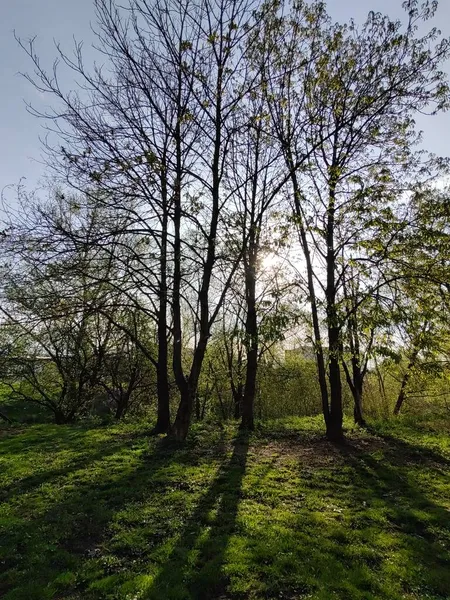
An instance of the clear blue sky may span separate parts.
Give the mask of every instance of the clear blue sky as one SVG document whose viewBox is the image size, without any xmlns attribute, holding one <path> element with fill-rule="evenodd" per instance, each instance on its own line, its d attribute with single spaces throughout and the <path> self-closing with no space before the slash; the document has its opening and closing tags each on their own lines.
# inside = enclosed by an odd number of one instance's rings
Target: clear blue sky
<svg viewBox="0 0 450 600">
<path fill-rule="evenodd" d="M 31 70 L 30 62 L 13 37 L 13 29 L 23 39 L 37 35 L 37 48 L 43 64 L 50 66 L 55 55 L 54 40 L 59 42 L 70 52 L 73 36 L 84 41 L 86 63 L 93 59 L 94 54 L 90 47 L 93 40 L 90 24 L 94 19 L 93 0 L 0 0 L 0 141 L 0 192 L 7 184 L 16 184 L 21 177 L 26 177 L 27 186 L 31 188 L 36 186 L 44 168 L 39 164 L 40 154 L 39 135 L 43 134 L 42 123 L 27 113 L 24 101 L 30 102 L 41 109 L 48 100 L 40 96 L 26 80 L 18 73 Z M 402 15 L 401 0 L 328 0 L 329 11 L 336 20 L 345 20 L 352 17 L 361 22 L 370 10 L 379 11 L 397 17 Z M 450 155 L 450 113 L 420 120 L 420 124 L 425 134 L 425 147 L 441 155 Z M 444 35 L 450 35 L 450 0 L 440 0 L 438 16 L 435 22 L 442 30 Z M 64 79 L 70 86 L 72 81 Z"/>
</svg>

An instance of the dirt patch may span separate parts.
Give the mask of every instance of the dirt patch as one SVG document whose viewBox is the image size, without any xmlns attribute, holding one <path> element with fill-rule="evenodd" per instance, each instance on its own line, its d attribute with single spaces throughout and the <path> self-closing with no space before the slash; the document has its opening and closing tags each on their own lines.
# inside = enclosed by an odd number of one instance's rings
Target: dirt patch
<svg viewBox="0 0 450 600">
<path fill-rule="evenodd" d="M 294 459 L 309 466 L 319 467 L 334 464 L 344 464 L 347 454 L 370 454 L 381 450 L 385 451 L 390 448 L 388 442 L 382 438 L 369 435 L 365 436 L 349 436 L 345 444 L 337 445 L 330 442 L 322 436 L 303 436 L 290 434 L 265 443 L 254 444 L 251 448 L 256 454 L 269 458 L 287 458 Z"/>
<path fill-rule="evenodd" d="M 314 466 L 325 466 L 337 461 L 342 461 L 342 457 L 333 445 L 325 440 L 318 440 L 311 442 L 311 440 L 291 440 L 280 441 L 271 441 L 265 444 L 259 444 L 251 448 L 257 455 L 269 458 L 290 459 L 294 459 L 302 463 Z"/>
</svg>

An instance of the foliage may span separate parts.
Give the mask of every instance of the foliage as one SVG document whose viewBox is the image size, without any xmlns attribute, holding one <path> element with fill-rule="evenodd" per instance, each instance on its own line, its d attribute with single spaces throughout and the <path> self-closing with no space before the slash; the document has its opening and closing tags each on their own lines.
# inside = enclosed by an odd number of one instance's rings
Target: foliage
<svg viewBox="0 0 450 600">
<path fill-rule="evenodd" d="M 88 411 L 100 389 L 115 406 L 118 419 L 138 400 L 156 391 L 157 419 L 153 433 L 169 433 L 178 440 L 186 438 L 193 416 L 240 417 L 243 429 L 254 429 L 254 413 L 273 414 L 278 403 L 262 390 L 268 373 L 286 388 L 283 412 L 315 412 L 316 379 L 291 385 L 291 366 L 271 355 L 292 331 L 313 349 L 327 438 L 342 442 L 348 387 L 353 397 L 355 422 L 364 427 L 363 398 L 368 371 L 387 354 L 406 362 L 394 413 L 401 412 L 416 372 L 436 369 L 448 347 L 448 319 L 436 316 L 449 310 L 449 203 L 444 181 L 450 163 L 421 149 L 416 114 L 441 112 L 450 107 L 450 87 L 442 66 L 450 54 L 450 41 L 428 22 L 437 15 L 438 2 L 406 0 L 403 20 L 371 11 L 360 26 L 353 21 L 333 23 L 322 0 L 233 0 L 192 2 L 132 0 L 127 7 L 114 0 L 95 0 L 97 47 L 103 60 L 88 66 L 80 43 L 68 55 L 60 45 L 53 69 L 46 69 L 39 59 L 35 41 L 18 41 L 34 67 L 27 79 L 56 103 L 35 113 L 52 124 L 43 147 L 57 186 L 47 203 L 39 195 L 22 195 L 21 211 L 6 211 L 0 254 L 2 310 L 6 322 L 23 332 L 22 371 L 14 382 L 14 393 L 53 409 L 57 421 L 71 421 Z M 67 67 L 79 81 L 76 92 L 67 87 L 59 69 Z M 52 365 L 28 368 L 41 350 Z M 289 397 L 296 392 L 300 398 L 296 409 Z"/>
</svg>

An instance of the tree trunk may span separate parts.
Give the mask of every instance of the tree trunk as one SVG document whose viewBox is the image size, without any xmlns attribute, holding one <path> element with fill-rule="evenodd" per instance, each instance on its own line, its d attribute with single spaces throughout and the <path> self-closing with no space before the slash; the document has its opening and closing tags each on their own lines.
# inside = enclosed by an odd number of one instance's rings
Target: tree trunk
<svg viewBox="0 0 450 600">
<path fill-rule="evenodd" d="M 363 376 L 359 367 L 359 364 L 356 364 L 356 360 L 353 358 L 353 385 L 351 389 L 354 401 L 354 420 L 356 424 L 362 427 L 366 427 L 366 422 L 363 416 L 362 406 L 363 384 Z"/>
<path fill-rule="evenodd" d="M 354 401 L 354 420 L 356 424 L 362 427 L 366 426 L 365 420 L 363 416 L 362 406 L 363 388 L 363 384 L 365 369 L 361 371 L 359 360 L 355 357 L 353 357 L 352 362 L 354 390 L 352 390 Z"/>
<path fill-rule="evenodd" d="M 328 423 L 326 425 L 326 436 L 328 440 L 334 443 L 342 443 L 344 440 L 342 421 L 337 414 L 330 411 L 330 415 Z"/>
<path fill-rule="evenodd" d="M 256 389 L 256 381 L 258 362 L 258 331 L 256 301 L 256 254 L 251 234 L 249 258 L 245 265 L 246 295 L 247 313 L 245 326 L 247 358 L 245 386 L 242 401 L 242 415 L 240 428 L 247 430 L 254 430 L 254 408 Z"/>
<path fill-rule="evenodd" d="M 403 378 L 399 394 L 393 413 L 396 417 L 400 411 L 407 394 L 407 386 L 411 376 L 412 370 L 416 363 L 420 350 L 420 333 L 413 343 L 413 350 L 405 373 Z M 422 329 L 421 334 L 427 329 L 428 322 L 425 322 Z"/>
<path fill-rule="evenodd" d="M 233 415 L 236 420 L 241 417 L 241 411 L 243 392 L 243 386 L 241 382 L 235 388 L 234 385 L 232 390 L 233 396 Z"/>
<path fill-rule="evenodd" d="M 158 360 L 157 373 L 157 420 L 154 428 L 152 431 L 153 434 L 161 434 L 168 433 L 170 429 L 170 403 L 169 405 L 170 398 L 168 377 L 167 368 L 167 361 L 164 366 L 164 359 L 162 363 Z M 164 337 L 166 336 L 166 332 L 164 332 Z M 167 352 L 166 354 L 166 362 L 167 360 Z"/>
<path fill-rule="evenodd" d="M 115 418 L 116 420 L 120 420 L 122 417 L 124 413 L 125 409 L 125 402 L 121 401 L 119 401 L 115 413 Z"/>
<path fill-rule="evenodd" d="M 412 369 L 415 364 L 415 354 L 413 358 L 409 363 L 406 371 L 403 377 L 399 394 L 396 403 L 393 414 L 396 416 L 399 414 L 407 394 L 406 390 L 411 374 Z"/>
<path fill-rule="evenodd" d="M 211 214 L 207 239 L 207 248 L 201 276 L 201 285 L 198 295 L 199 317 L 199 339 L 195 350 L 189 377 L 184 377 L 182 363 L 181 288 L 182 273 L 181 264 L 182 257 L 181 246 L 181 184 L 184 171 L 181 148 L 182 144 L 181 123 L 185 113 L 180 103 L 175 134 L 176 150 L 176 181 L 174 197 L 174 264 L 173 287 L 173 322 L 174 350 L 173 363 L 175 378 L 180 394 L 180 402 L 174 424 L 171 429 L 171 434 L 177 441 L 184 441 L 188 433 L 201 370 L 210 333 L 210 315 L 209 292 L 216 256 L 217 235 L 220 212 L 220 203 L 222 131 L 222 88 L 224 72 L 224 65 L 219 63 L 216 86 L 216 101 L 214 123 L 215 130 L 213 158 L 211 168 L 212 179 L 211 194 Z M 178 84 L 178 97 L 182 97 L 182 79 L 180 70 Z"/>
<path fill-rule="evenodd" d="M 195 417 L 196 421 L 200 421 L 201 415 L 201 411 L 200 398 L 198 392 L 195 395 Z"/>
<path fill-rule="evenodd" d="M 236 385 L 233 376 L 234 365 L 233 362 L 232 346 L 229 348 L 227 344 L 226 349 L 226 357 L 229 380 L 232 394 L 233 406 L 233 416 L 236 420 L 241 417 L 243 393 L 244 389 L 241 379 L 242 371 L 242 352 L 240 348 L 238 349 L 236 370 L 237 374 L 237 383 Z"/>
<path fill-rule="evenodd" d="M 240 427 L 241 429 L 250 430 L 254 430 L 254 406 L 256 390 L 257 360 L 257 346 L 249 349 L 247 356 L 246 381 L 244 394 L 242 399 L 241 422 Z"/>
<path fill-rule="evenodd" d="M 314 341 L 317 372 L 321 394 L 322 408 L 324 419 L 327 426 L 329 417 L 329 403 L 324 354 L 321 337 L 317 303 L 315 291 L 313 266 L 303 219 L 303 215 L 301 205 L 301 196 L 300 187 L 294 166 L 294 162 L 290 153 L 287 157 L 287 162 L 288 166 L 291 171 L 291 178 L 294 194 L 294 198 L 295 214 L 298 220 L 299 235 L 301 245 L 305 259 L 307 271 L 307 279 L 314 336 Z"/>
<path fill-rule="evenodd" d="M 62 425 L 62 424 L 66 424 L 68 420 L 67 419 L 63 412 L 57 410 L 55 411 L 54 412 L 54 416 L 55 424 Z"/>
<path fill-rule="evenodd" d="M 342 397 L 342 387 L 339 363 L 339 329 L 335 327 L 329 327 L 329 350 L 330 354 L 329 361 L 330 406 L 329 416 L 329 420 L 327 424 L 326 433 L 329 440 L 335 442 L 343 441 L 343 420 Z"/>
<path fill-rule="evenodd" d="M 207 402 L 207 398 L 205 397 L 201 406 L 200 415 L 200 420 L 203 421 L 205 417 L 206 408 Z"/>
<path fill-rule="evenodd" d="M 362 427 L 367 426 L 363 416 L 362 407 L 363 381 L 363 374 L 360 369 L 358 361 L 356 357 L 352 357 L 352 376 L 350 373 L 347 365 L 344 360 L 342 361 L 348 385 L 352 394 L 354 402 L 354 409 L 353 411 L 355 423 Z"/>
<path fill-rule="evenodd" d="M 326 237 L 327 243 L 327 273 L 326 304 L 329 350 L 329 369 L 330 403 L 329 423 L 327 423 L 327 438 L 334 442 L 343 440 L 343 419 L 342 396 L 342 386 L 340 370 L 340 356 L 341 352 L 340 333 L 336 304 L 336 285 L 335 278 L 336 258 L 334 244 L 335 193 L 336 183 L 333 174 L 329 184 L 329 199 Z M 334 164 L 330 170 L 335 169 Z"/>
<path fill-rule="evenodd" d="M 191 420 L 191 416 L 196 392 L 192 393 L 187 384 L 186 387 L 180 394 L 180 401 L 175 420 L 171 428 L 170 435 L 177 441 L 184 441 L 188 434 Z"/>
<path fill-rule="evenodd" d="M 361 427 L 366 427 L 366 422 L 363 416 L 362 410 L 362 406 L 361 395 L 359 391 L 360 390 L 356 390 L 356 394 L 354 396 L 354 419 L 355 423 Z"/>
<path fill-rule="evenodd" d="M 167 291 L 167 254 L 168 232 L 168 197 L 166 171 L 163 169 L 161 175 L 162 205 L 161 242 L 160 269 L 159 294 L 158 325 L 157 392 L 157 421 L 152 432 L 154 434 L 164 434 L 169 432 L 170 428 L 170 397 L 168 375 L 168 353 L 167 330 L 167 304 L 168 300 Z"/>
<path fill-rule="evenodd" d="M 208 337 L 203 336 L 200 339 L 195 350 L 191 370 L 189 376 L 181 378 L 182 371 L 180 369 L 180 365 L 176 365 L 176 373 L 178 374 L 177 385 L 180 391 L 180 401 L 175 420 L 169 434 L 177 441 L 184 441 L 188 433 L 198 387 L 198 383 L 206 350 Z M 179 356 L 177 362 L 181 362 L 181 356 Z"/>
<path fill-rule="evenodd" d="M 181 263 L 182 259 L 181 242 L 181 219 L 182 215 L 181 204 L 181 185 L 183 172 L 181 146 L 181 130 L 180 125 L 183 114 L 180 105 L 175 134 L 176 150 L 176 178 L 173 197 L 174 207 L 173 219 L 174 231 L 174 240 L 173 245 L 174 259 L 172 303 L 173 321 L 173 356 L 172 361 L 174 377 L 180 394 L 180 399 L 175 420 L 170 430 L 170 435 L 178 441 L 182 441 L 186 438 L 189 428 L 195 392 L 195 388 L 192 394 L 189 384 L 188 377 L 184 374 L 182 356 L 182 331 L 181 308 L 181 290 L 182 272 Z M 181 73 L 178 73 L 178 93 L 181 98 Z"/>
</svg>

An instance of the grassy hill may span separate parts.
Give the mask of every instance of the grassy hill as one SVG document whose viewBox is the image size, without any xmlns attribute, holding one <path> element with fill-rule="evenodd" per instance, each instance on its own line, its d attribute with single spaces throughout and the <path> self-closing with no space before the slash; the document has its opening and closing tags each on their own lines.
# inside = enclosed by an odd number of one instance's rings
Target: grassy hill
<svg viewBox="0 0 450 600">
<path fill-rule="evenodd" d="M 234 426 L 221 427 L 195 426 L 186 444 L 174 447 L 165 438 L 147 438 L 147 425 L 125 424 L 93 428 L 44 424 L 5 428 L 0 433 L 0 596 L 7 600 L 155 599 L 168 600 L 284 599 L 345 600 L 442 600 L 450 598 L 450 450 L 448 432 L 432 423 L 412 425 L 403 419 L 394 424 L 374 424 L 370 432 L 348 432 L 348 444 L 339 448 L 323 440 L 320 419 L 292 419 L 265 424 L 250 436 L 238 433 Z"/>
</svg>

